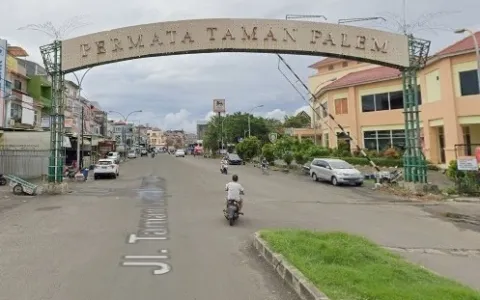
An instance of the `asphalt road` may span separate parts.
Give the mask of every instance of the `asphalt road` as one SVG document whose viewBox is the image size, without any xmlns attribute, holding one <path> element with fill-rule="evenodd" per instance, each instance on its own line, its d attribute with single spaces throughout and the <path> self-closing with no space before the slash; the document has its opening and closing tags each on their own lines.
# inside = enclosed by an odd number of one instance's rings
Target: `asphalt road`
<svg viewBox="0 0 480 300">
<path fill-rule="evenodd" d="M 251 249 L 251 233 L 263 228 L 291 227 L 324 230 L 343 230 L 364 235 L 385 246 L 405 249 L 405 256 L 438 272 L 480 289 L 480 249 L 480 234 L 472 231 L 462 230 L 447 222 L 434 218 L 419 207 L 403 204 L 394 204 L 364 188 L 339 188 L 320 183 L 313 183 L 306 177 L 273 173 L 269 176 L 261 175 L 261 170 L 246 166 L 231 166 L 230 173 L 235 172 L 246 189 L 244 216 L 233 228 L 228 225 L 222 214 L 225 184 L 231 177 L 220 174 L 218 161 L 189 157 L 179 159 L 162 153 L 155 158 L 138 158 L 121 165 L 121 175 L 115 180 L 101 180 L 72 185 L 74 192 L 66 196 L 38 197 L 0 212 L 0 300 L 14 300 L 154 299 L 209 300 L 213 299 L 250 300 L 295 300 L 296 298 Z M 472 250 L 461 255 L 451 250 L 459 248 Z"/>
</svg>

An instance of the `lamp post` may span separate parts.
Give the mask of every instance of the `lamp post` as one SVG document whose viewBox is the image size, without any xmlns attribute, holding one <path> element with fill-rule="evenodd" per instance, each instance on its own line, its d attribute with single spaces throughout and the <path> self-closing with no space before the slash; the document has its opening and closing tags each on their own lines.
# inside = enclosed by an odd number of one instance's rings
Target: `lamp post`
<svg viewBox="0 0 480 300">
<path fill-rule="evenodd" d="M 475 51 L 476 55 L 477 63 L 477 80 L 479 88 L 479 94 L 480 92 L 480 47 L 479 42 L 476 37 L 474 32 L 472 30 L 463 28 L 464 29 L 458 29 L 454 31 L 454 32 L 458 34 L 469 33 L 472 38 L 474 42 Z"/>
<path fill-rule="evenodd" d="M 248 137 L 251 137 L 251 131 L 250 116 L 255 109 L 258 108 L 264 107 L 264 105 L 259 105 L 254 107 L 249 111 L 248 118 Z"/>
<path fill-rule="evenodd" d="M 313 105 L 312 104 L 313 111 L 312 118 L 313 116 L 314 135 L 314 143 L 316 146 L 317 142 L 317 125 L 315 105 Z M 317 91 L 318 93 L 319 88 L 323 87 L 324 84 L 330 82 L 337 80 L 337 78 L 335 77 L 320 83 L 317 85 L 313 92 L 313 95 L 316 95 Z M 315 102 L 316 98 L 314 97 L 310 100 L 314 102 L 312 103 L 315 104 Z"/>
<path fill-rule="evenodd" d="M 143 111 L 141 110 L 137 110 L 131 112 L 125 116 L 121 113 L 116 111 L 109 111 L 109 113 L 114 113 L 118 114 L 122 117 L 125 124 L 126 125 L 122 126 L 122 130 L 121 141 L 123 146 L 125 147 L 125 143 L 126 127 L 129 116 L 135 113 L 140 113 Z"/>
<path fill-rule="evenodd" d="M 228 115 L 229 114 L 225 114 L 225 115 L 222 121 L 221 126 L 221 149 L 223 152 L 224 148 L 224 121 L 227 119 Z"/>
<path fill-rule="evenodd" d="M 77 128 L 77 156 L 77 167 L 79 171 L 83 164 L 83 160 L 80 154 L 81 144 L 83 144 L 83 135 L 84 113 L 84 107 L 83 103 L 80 103 L 81 107 L 81 109 L 79 112 L 77 120 L 80 125 L 81 123 L 81 126 Z M 77 104 L 80 102 L 81 96 L 82 84 L 84 79 L 86 75 L 92 68 L 88 68 L 79 79 L 76 73 L 72 73 L 77 81 L 78 89 L 76 97 L 75 105 L 75 109 L 77 108 Z M 81 142 L 80 144 L 80 140 L 81 138 Z"/>
</svg>

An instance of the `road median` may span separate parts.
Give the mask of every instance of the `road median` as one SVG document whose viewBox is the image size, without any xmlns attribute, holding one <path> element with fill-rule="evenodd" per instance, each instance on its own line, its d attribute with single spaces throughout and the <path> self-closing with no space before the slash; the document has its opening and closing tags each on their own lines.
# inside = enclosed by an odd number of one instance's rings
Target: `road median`
<svg viewBox="0 0 480 300">
<path fill-rule="evenodd" d="M 456 300 L 461 299 L 480 300 L 480 292 L 448 279 L 435 274 L 420 266 L 409 263 L 400 256 L 377 245 L 362 237 L 340 232 L 323 233 L 304 230 L 262 230 L 255 234 L 254 245 L 259 254 L 273 267 L 283 280 L 292 287 L 301 299 L 318 300 L 342 300 L 346 299 L 359 300 L 369 299 L 382 300 Z"/>
</svg>

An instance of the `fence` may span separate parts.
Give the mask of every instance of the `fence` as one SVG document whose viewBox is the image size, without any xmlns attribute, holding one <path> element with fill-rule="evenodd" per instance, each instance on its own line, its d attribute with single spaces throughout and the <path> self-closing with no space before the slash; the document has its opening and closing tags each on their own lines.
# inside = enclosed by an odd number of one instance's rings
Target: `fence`
<svg viewBox="0 0 480 300">
<path fill-rule="evenodd" d="M 456 174 L 447 174 L 451 177 L 454 177 L 457 190 L 460 194 L 476 195 L 480 195 L 480 168 L 479 170 L 480 161 L 479 157 L 480 153 L 480 144 L 457 144 L 455 147 L 455 157 L 456 159 L 455 170 L 448 170 Z"/>
<path fill-rule="evenodd" d="M 50 152 L 49 150 L 0 150 L 0 173 L 5 174 L 14 175 L 26 179 L 39 178 L 48 173 L 49 156 Z"/>
</svg>

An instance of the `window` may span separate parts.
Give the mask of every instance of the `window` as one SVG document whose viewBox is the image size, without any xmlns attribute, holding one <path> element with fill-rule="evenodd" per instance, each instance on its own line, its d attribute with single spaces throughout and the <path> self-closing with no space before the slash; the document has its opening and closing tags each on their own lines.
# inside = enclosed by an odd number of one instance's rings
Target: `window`
<svg viewBox="0 0 480 300">
<path fill-rule="evenodd" d="M 324 142 L 324 147 L 329 147 L 329 134 L 327 133 L 326 132 L 323 136 L 323 142 L 324 140 L 323 144 Z"/>
<path fill-rule="evenodd" d="M 460 84 L 461 96 L 466 96 L 480 94 L 478 80 L 478 75 L 477 70 L 471 70 L 469 71 L 460 72 L 459 75 Z"/>
<path fill-rule="evenodd" d="M 389 110 L 389 93 L 380 93 L 382 94 L 378 94 L 374 95 L 375 99 L 375 110 L 379 111 L 384 110 Z"/>
<path fill-rule="evenodd" d="M 342 67 L 347 67 L 348 66 L 348 62 L 343 62 L 342 65 Z"/>
<path fill-rule="evenodd" d="M 403 92 L 401 91 L 397 91 L 395 92 L 391 92 L 390 95 L 390 109 L 401 109 L 404 107 L 403 102 Z"/>
<path fill-rule="evenodd" d="M 22 82 L 18 80 L 15 79 L 14 82 L 14 89 L 19 90 L 21 91 L 22 89 Z"/>
<path fill-rule="evenodd" d="M 324 102 L 323 104 L 322 102 L 323 108 L 321 106 L 320 109 L 322 110 L 322 114 L 321 114 L 323 118 L 326 118 L 328 115 L 328 102 Z"/>
<path fill-rule="evenodd" d="M 328 65 L 328 70 L 333 70 L 334 68 L 333 64 L 332 66 L 331 64 L 329 67 Z"/>
<path fill-rule="evenodd" d="M 343 98 L 339 99 L 335 99 L 335 114 L 338 115 L 344 114 L 348 114 L 348 102 L 347 98 Z"/>
<path fill-rule="evenodd" d="M 391 147 L 391 131 L 389 130 L 383 130 L 381 131 L 377 131 L 377 151 L 382 151 Z"/>
<path fill-rule="evenodd" d="M 398 148 L 402 150 L 405 150 L 405 130 L 392 130 L 392 143 L 393 147 Z"/>
<path fill-rule="evenodd" d="M 15 120 L 17 122 L 21 122 L 22 114 L 22 107 L 21 105 L 16 103 L 12 103 L 11 106 L 10 115 L 11 119 Z"/>
<path fill-rule="evenodd" d="M 405 148 L 405 130 L 383 130 L 379 131 L 364 131 L 364 148 L 369 150 L 373 150 L 379 152 L 383 151 L 393 146 L 402 150 L 406 149 Z"/>
<path fill-rule="evenodd" d="M 362 107 L 362 112 L 368 112 L 375 111 L 375 100 L 374 95 L 367 95 L 361 97 Z"/>
<path fill-rule="evenodd" d="M 404 107 L 403 91 L 394 91 L 392 92 L 384 93 L 368 95 L 361 96 L 362 106 L 362 112 L 382 111 L 386 110 L 403 109 Z M 422 103 L 421 95 L 420 86 L 418 86 L 418 100 L 420 106 Z"/>
</svg>

